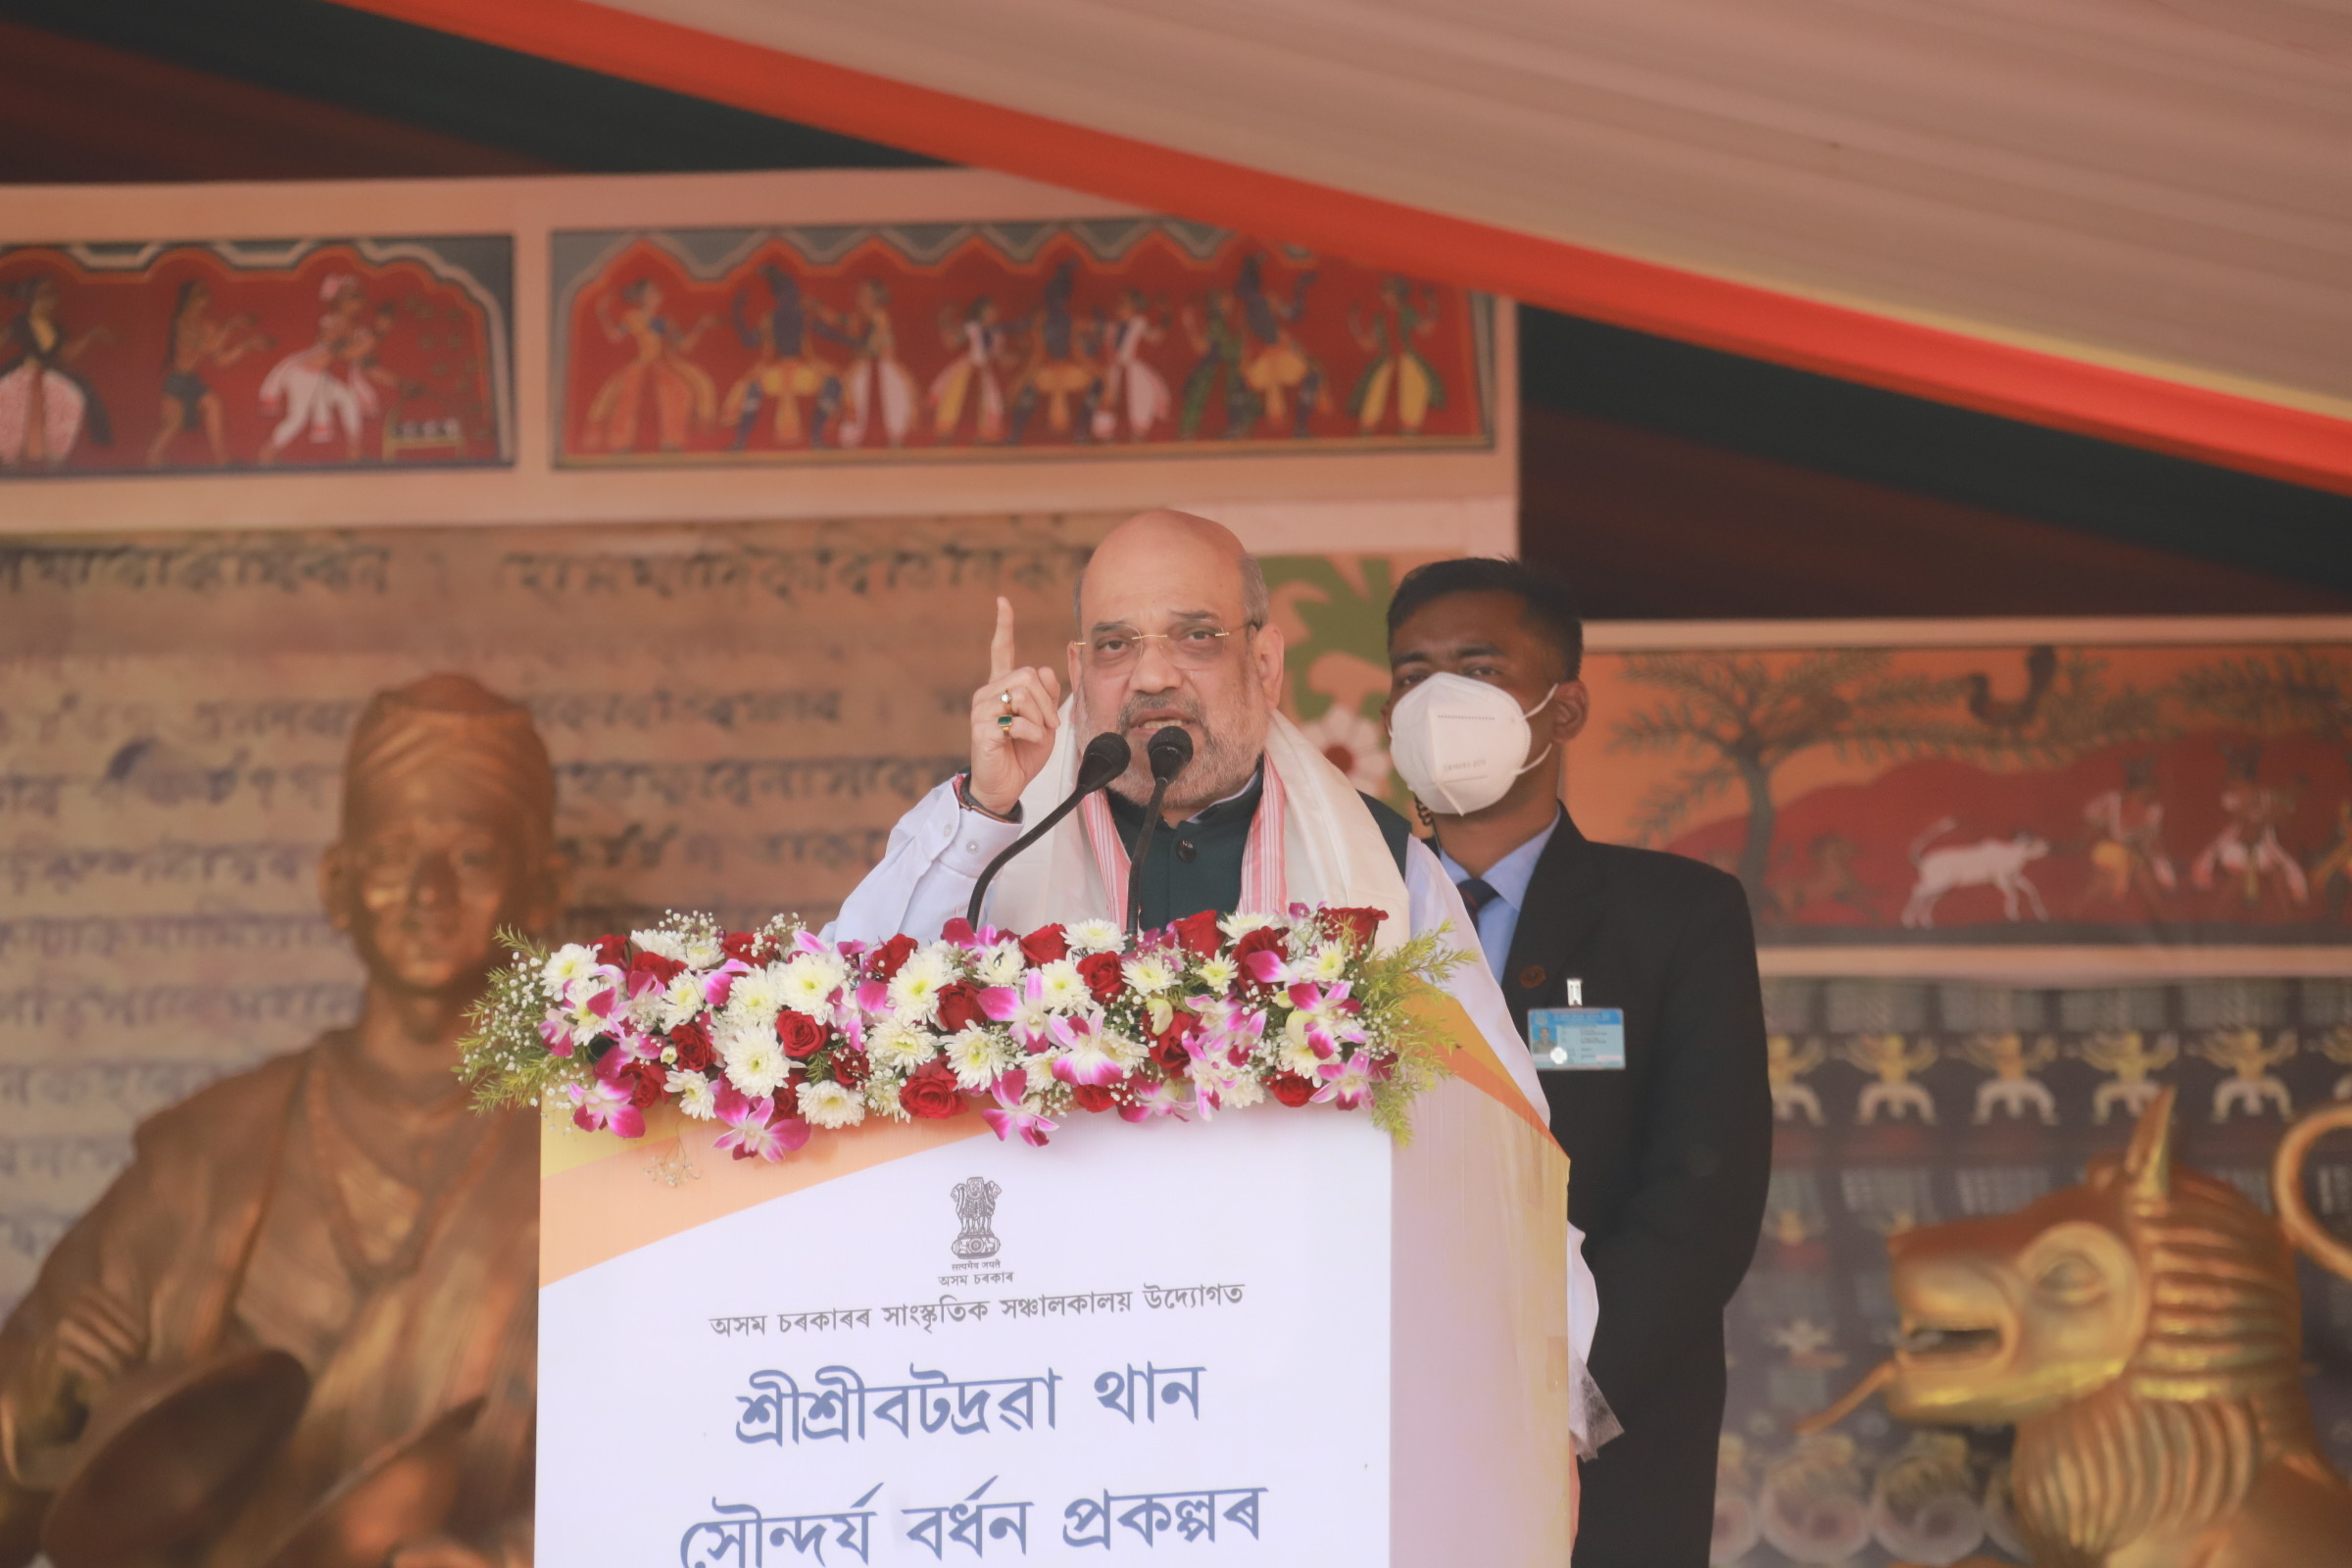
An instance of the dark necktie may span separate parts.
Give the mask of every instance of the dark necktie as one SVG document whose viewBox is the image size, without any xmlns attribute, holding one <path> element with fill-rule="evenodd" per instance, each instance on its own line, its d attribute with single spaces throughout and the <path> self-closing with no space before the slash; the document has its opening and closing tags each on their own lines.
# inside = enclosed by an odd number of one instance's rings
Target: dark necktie
<svg viewBox="0 0 2352 1568">
<path fill-rule="evenodd" d="M 1482 878 L 1473 876 L 1457 884 L 1457 890 L 1461 896 L 1471 918 L 1475 922 L 1483 906 L 1498 896 L 1496 890 Z"/>
</svg>

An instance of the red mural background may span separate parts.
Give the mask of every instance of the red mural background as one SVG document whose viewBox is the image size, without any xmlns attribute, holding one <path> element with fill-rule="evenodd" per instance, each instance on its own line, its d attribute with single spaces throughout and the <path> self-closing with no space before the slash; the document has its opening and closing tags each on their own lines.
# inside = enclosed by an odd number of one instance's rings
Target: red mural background
<svg viewBox="0 0 2352 1568">
<path fill-rule="evenodd" d="M 30 247 L 0 252 L 0 474 L 92 473 L 258 466 L 341 467 L 511 462 L 503 299 L 511 292 L 511 242 L 502 237 L 450 242 L 386 240 L 245 247 L 160 244 L 128 266 L 94 248 Z M 436 244 L 462 244 L 491 262 L 489 278 L 443 261 Z"/>
<path fill-rule="evenodd" d="M 566 463 L 833 460 L 936 452 L 1134 451 L 1207 444 L 1222 448 L 1482 445 L 1491 440 L 1487 316 L 1475 295 L 1238 236 L 1153 223 L 1142 237 L 1111 244 L 1078 225 L 1030 225 L 1012 241 L 986 225 L 950 232 L 872 230 L 846 243 L 819 232 L 772 231 L 709 270 L 687 262 L 695 235 L 559 236 L 569 243 L 610 238 L 607 254 L 562 302 L 562 456 Z"/>
</svg>

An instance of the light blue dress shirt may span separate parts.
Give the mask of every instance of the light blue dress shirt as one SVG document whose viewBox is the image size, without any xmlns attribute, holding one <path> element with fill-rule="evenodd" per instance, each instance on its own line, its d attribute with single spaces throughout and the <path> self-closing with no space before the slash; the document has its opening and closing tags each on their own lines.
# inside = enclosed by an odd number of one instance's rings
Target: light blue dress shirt
<svg viewBox="0 0 2352 1568">
<path fill-rule="evenodd" d="M 1550 825 L 1508 853 L 1486 871 L 1482 878 L 1495 893 L 1473 917 L 1491 972 L 1500 983 L 1534 870 L 1561 819 L 1556 813 Z M 1440 847 L 1437 855 L 1446 876 L 1458 885 L 1472 875 Z"/>
</svg>

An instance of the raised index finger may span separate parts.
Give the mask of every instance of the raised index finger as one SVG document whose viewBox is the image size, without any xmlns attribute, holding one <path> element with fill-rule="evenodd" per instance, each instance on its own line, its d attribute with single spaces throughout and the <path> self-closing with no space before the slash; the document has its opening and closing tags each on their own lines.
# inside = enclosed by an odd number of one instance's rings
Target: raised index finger
<svg viewBox="0 0 2352 1568">
<path fill-rule="evenodd" d="M 1013 668 L 1015 656 L 1014 613 L 1008 599 L 1000 595 L 997 600 L 997 612 L 991 648 L 990 680 L 1001 680 Z"/>
</svg>

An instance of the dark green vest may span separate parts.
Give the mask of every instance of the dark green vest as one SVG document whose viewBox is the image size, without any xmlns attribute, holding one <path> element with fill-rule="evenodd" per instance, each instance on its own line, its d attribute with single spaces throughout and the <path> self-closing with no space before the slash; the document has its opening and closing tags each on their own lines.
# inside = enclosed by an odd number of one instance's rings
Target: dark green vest
<svg viewBox="0 0 2352 1568">
<path fill-rule="evenodd" d="M 1179 824 L 1163 823 L 1154 834 L 1144 864 L 1130 871 L 1141 882 L 1143 928 L 1156 928 L 1206 908 L 1231 913 L 1241 901 L 1243 859 L 1250 831 L 1262 796 L 1261 779 L 1256 776 L 1239 796 L 1210 806 Z M 1401 875 L 1411 827 L 1399 813 L 1371 796 L 1359 795 L 1378 824 Z M 1145 807 L 1105 792 L 1115 826 L 1131 856 L 1145 821 Z"/>
</svg>

